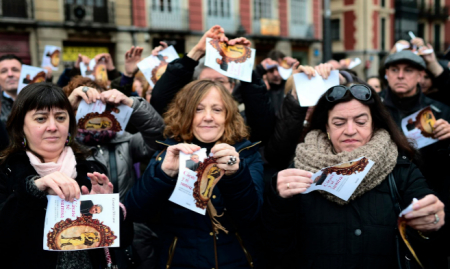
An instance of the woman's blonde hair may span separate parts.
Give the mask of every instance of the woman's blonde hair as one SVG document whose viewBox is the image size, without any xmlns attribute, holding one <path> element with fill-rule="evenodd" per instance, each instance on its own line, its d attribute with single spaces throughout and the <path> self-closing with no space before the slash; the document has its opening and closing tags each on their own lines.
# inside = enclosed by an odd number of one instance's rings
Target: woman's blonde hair
<svg viewBox="0 0 450 269">
<path fill-rule="evenodd" d="M 164 132 L 165 138 L 172 138 L 179 142 L 191 142 L 194 137 L 192 127 L 193 120 L 198 105 L 213 87 L 218 90 L 224 104 L 225 112 L 225 123 L 224 132 L 221 138 L 219 138 L 219 142 L 232 145 L 248 137 L 249 133 L 242 117 L 239 112 L 236 102 L 231 95 L 222 84 L 209 80 L 197 80 L 188 84 L 177 94 L 175 98 L 169 106 L 168 110 L 164 115 L 164 119 L 166 126 Z"/>
</svg>

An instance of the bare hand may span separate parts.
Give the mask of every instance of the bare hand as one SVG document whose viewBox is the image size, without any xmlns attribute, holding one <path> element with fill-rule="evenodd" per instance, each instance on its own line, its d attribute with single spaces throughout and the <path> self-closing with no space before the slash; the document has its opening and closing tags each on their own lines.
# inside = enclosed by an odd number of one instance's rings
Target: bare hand
<svg viewBox="0 0 450 269">
<path fill-rule="evenodd" d="M 287 62 L 285 63 L 289 64 L 287 65 L 291 67 L 295 64 L 300 62 L 299 61 L 291 57 L 287 56 L 282 59 Z"/>
<path fill-rule="evenodd" d="M 82 62 L 86 65 L 88 66 L 90 61 L 90 57 L 89 59 L 88 57 L 84 55 L 78 54 L 78 57 L 76 62 L 75 63 L 74 67 L 79 69 L 80 67 L 80 63 Z"/>
<path fill-rule="evenodd" d="M 444 218 L 445 218 L 444 205 L 435 195 L 430 194 L 413 204 L 413 211 L 407 214 L 404 218 L 408 221 L 405 223 L 414 229 L 425 233 L 439 230 L 445 223 Z M 434 223 L 436 219 L 436 213 L 440 222 Z"/>
<path fill-rule="evenodd" d="M 225 175 L 229 176 L 236 173 L 239 169 L 240 158 L 239 157 L 239 153 L 237 153 L 235 148 L 228 144 L 223 143 L 215 145 L 211 150 L 211 153 L 213 153 L 213 157 L 216 158 L 217 162 L 217 167 L 224 170 L 225 171 Z M 228 165 L 231 156 L 234 156 L 236 159 L 236 163 L 233 165 Z"/>
<path fill-rule="evenodd" d="M 51 195 L 58 195 L 61 199 L 65 199 L 66 201 L 73 202 L 74 199 L 79 199 L 80 195 L 80 189 L 78 184 L 76 181 L 65 174 L 58 171 L 59 172 L 54 172 L 48 175 L 34 181 L 35 184 L 38 189 Z"/>
<path fill-rule="evenodd" d="M 315 69 L 318 73 L 323 79 L 327 79 L 329 76 L 332 70 L 334 70 L 334 66 L 328 63 L 323 63 L 316 66 L 315 65 Z"/>
<path fill-rule="evenodd" d="M 243 45 L 249 47 L 251 46 L 251 41 L 250 41 L 244 37 L 240 37 L 238 38 L 232 39 L 227 42 L 228 45 Z"/>
<path fill-rule="evenodd" d="M 186 154 L 192 154 L 192 153 L 201 149 L 199 146 L 193 144 L 189 144 L 182 143 L 175 145 L 174 145 L 167 148 L 167 151 L 165 157 L 161 166 L 161 168 L 165 174 L 166 173 L 169 177 L 174 177 L 178 174 L 179 170 L 179 155 L 180 151 Z"/>
<path fill-rule="evenodd" d="M 82 186 L 81 190 L 83 195 L 92 194 L 109 194 L 113 193 L 114 186 L 113 185 L 109 180 L 109 179 L 105 174 L 97 173 L 99 172 L 96 172 L 92 173 L 87 173 L 87 176 L 90 178 L 91 182 L 91 189 L 90 193 L 88 189 L 86 186 Z"/>
<path fill-rule="evenodd" d="M 158 46 L 153 49 L 151 54 L 154 56 L 156 56 L 160 53 L 159 52 L 167 48 L 168 46 L 169 45 L 165 42 L 161 41 L 159 46 Z"/>
<path fill-rule="evenodd" d="M 264 59 L 261 63 L 261 64 L 264 68 L 266 70 L 273 69 L 271 68 L 276 68 L 278 66 L 278 62 L 273 60 L 269 58 Z"/>
<path fill-rule="evenodd" d="M 433 134 L 434 138 L 436 138 L 440 140 L 444 140 L 445 139 L 450 138 L 450 125 L 447 121 L 443 119 L 440 119 L 435 122 Z"/>
<path fill-rule="evenodd" d="M 411 40 L 411 44 L 415 45 L 416 46 L 418 47 L 416 48 L 420 48 L 426 45 L 425 44 L 425 43 L 423 39 L 419 37 L 417 37 Z"/>
<path fill-rule="evenodd" d="M 101 58 L 104 58 L 105 60 L 105 64 L 108 71 L 111 71 L 115 69 L 115 67 L 112 59 L 110 54 L 108 53 L 102 53 L 97 55 L 96 55 L 94 59 L 95 59 L 96 63 L 98 63 Z"/>
<path fill-rule="evenodd" d="M 129 77 L 133 77 L 134 74 L 137 69 L 137 65 L 141 60 L 141 56 L 143 51 L 143 47 L 136 47 L 132 46 L 125 54 L 125 70 L 124 75 Z"/>
<path fill-rule="evenodd" d="M 277 178 L 277 189 L 280 197 L 284 198 L 288 198 L 293 196 L 297 194 L 305 192 L 310 186 L 313 182 L 311 178 L 312 174 L 311 172 L 306 171 L 299 169 L 286 169 L 279 172 Z"/>
<path fill-rule="evenodd" d="M 99 98 L 100 100 L 100 94 L 97 89 L 92 88 L 85 86 L 78 86 L 80 87 L 75 88 L 69 96 L 68 98 L 71 104 L 73 109 L 77 109 L 81 100 L 83 99 L 87 104 L 90 104 L 97 101 Z M 85 87 L 89 88 L 87 92 L 83 92 L 83 87 Z"/>
<path fill-rule="evenodd" d="M 47 70 L 46 77 L 46 79 L 51 79 L 53 75 L 52 74 L 53 71 L 51 67 L 47 66 L 46 67 L 42 67 Z"/>
<path fill-rule="evenodd" d="M 293 73 L 304 73 L 308 78 L 309 79 L 316 76 L 316 73 L 314 68 L 310 66 L 306 66 L 300 65 L 296 69 L 295 68 Z"/>
<path fill-rule="evenodd" d="M 117 105 L 122 104 L 126 105 L 130 107 L 131 107 L 133 103 L 133 99 L 129 97 L 128 97 L 121 92 L 115 89 L 105 91 L 100 94 L 100 100 L 104 103 L 109 103 Z"/>
<path fill-rule="evenodd" d="M 204 56 L 206 49 L 206 39 L 208 38 L 217 39 L 220 41 L 227 42 L 228 40 L 224 33 L 224 29 L 218 25 L 215 25 L 206 32 L 199 41 L 194 47 L 187 55 L 189 57 L 195 60 L 199 60 L 200 58 Z"/>
</svg>

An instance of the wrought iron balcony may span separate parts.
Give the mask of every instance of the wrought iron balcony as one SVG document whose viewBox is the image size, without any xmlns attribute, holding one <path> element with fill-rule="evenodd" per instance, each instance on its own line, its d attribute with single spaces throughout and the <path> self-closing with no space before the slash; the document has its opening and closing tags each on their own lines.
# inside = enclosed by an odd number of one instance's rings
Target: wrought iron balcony
<svg viewBox="0 0 450 269">
<path fill-rule="evenodd" d="M 3 18 L 19 18 L 32 19 L 34 18 L 33 13 L 33 1 L 31 0 L 1 0 L 0 3 L 1 3 L 0 10 L 0 17 Z"/>
<path fill-rule="evenodd" d="M 312 24 L 296 24 L 292 23 L 290 24 L 289 33 L 289 37 L 296 38 L 301 38 L 310 39 L 314 38 L 314 25 Z"/>
<path fill-rule="evenodd" d="M 110 0 L 90 1 L 80 1 L 85 3 L 83 5 L 79 4 L 81 2 L 77 0 L 66 0 L 64 5 L 65 9 L 65 17 L 66 21 L 91 23 L 90 22 L 96 23 L 111 24 L 115 24 L 115 5 L 114 1 Z"/>
<path fill-rule="evenodd" d="M 447 20 L 449 16 L 449 8 L 450 7 L 446 6 L 440 8 L 436 8 L 429 6 L 423 5 L 425 6 L 421 5 L 418 7 L 419 13 L 419 18 L 422 18 L 430 20 Z"/>
</svg>

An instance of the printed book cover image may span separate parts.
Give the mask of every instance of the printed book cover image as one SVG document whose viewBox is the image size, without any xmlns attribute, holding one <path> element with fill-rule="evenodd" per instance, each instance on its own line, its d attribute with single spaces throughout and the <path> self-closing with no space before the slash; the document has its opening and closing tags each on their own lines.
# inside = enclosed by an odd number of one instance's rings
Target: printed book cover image
<svg viewBox="0 0 450 269">
<path fill-rule="evenodd" d="M 44 242 L 43 249 L 54 251 L 73 251 L 93 248 L 110 247 L 120 247 L 120 227 L 119 194 L 97 194 L 95 195 L 82 195 L 79 200 L 70 203 L 56 196 L 48 195 L 48 205 L 45 219 L 44 234 Z"/>
</svg>

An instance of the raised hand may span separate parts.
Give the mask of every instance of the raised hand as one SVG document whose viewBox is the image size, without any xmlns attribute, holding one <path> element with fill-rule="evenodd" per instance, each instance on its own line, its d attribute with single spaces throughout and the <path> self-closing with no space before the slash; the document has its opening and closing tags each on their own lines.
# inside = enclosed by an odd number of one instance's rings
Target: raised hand
<svg viewBox="0 0 450 269">
<path fill-rule="evenodd" d="M 141 60 L 141 56 L 143 51 L 143 47 L 136 47 L 132 46 L 125 54 L 125 68 L 124 75 L 132 78 L 137 69 L 137 65 Z"/>
</svg>

